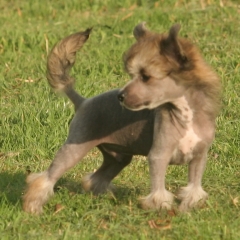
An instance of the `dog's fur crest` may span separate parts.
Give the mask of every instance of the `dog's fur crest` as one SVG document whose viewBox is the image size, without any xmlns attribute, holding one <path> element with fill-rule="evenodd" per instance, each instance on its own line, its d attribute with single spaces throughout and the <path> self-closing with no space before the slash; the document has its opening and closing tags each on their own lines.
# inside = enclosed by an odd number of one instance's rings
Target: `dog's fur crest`
<svg viewBox="0 0 240 240">
<path fill-rule="evenodd" d="M 132 74 L 130 65 L 137 54 L 141 59 L 146 57 L 139 52 L 140 49 L 142 53 L 148 52 L 147 56 L 149 65 L 158 65 L 162 73 L 166 76 L 170 76 L 176 80 L 176 82 L 184 82 L 188 86 L 202 90 L 208 99 L 207 104 L 203 106 L 207 112 L 213 114 L 213 118 L 217 117 L 220 107 L 220 97 L 221 85 L 218 77 L 206 63 L 202 57 L 197 47 L 187 39 L 178 37 L 177 36 L 180 26 L 177 24 L 172 27 L 169 34 L 161 34 L 149 32 L 146 28 L 144 23 L 144 27 L 141 29 L 142 33 L 141 39 L 136 37 L 137 41 L 124 55 L 125 70 L 131 75 Z M 141 28 L 142 24 L 139 24 L 136 28 Z M 165 62 L 165 65 L 160 63 Z"/>
<path fill-rule="evenodd" d="M 189 179 L 188 186 L 179 191 L 178 198 L 182 200 L 180 210 L 185 211 L 197 206 L 199 201 L 204 203 L 208 194 L 201 188 L 201 181 L 207 158 L 207 152 L 214 138 L 215 126 L 215 119 L 219 110 L 220 83 L 218 77 L 205 62 L 197 49 L 189 40 L 177 36 L 181 26 L 177 24 L 171 27 L 168 34 L 161 34 L 150 32 L 146 27 L 144 22 L 135 27 L 133 31 L 136 41 L 124 55 L 125 69 L 133 79 L 121 89 L 112 90 L 87 100 L 73 89 L 74 79 L 68 74 L 75 61 L 76 53 L 88 39 L 91 29 L 68 36 L 55 45 L 48 57 L 47 70 L 47 76 L 49 83 L 54 89 L 64 92 L 74 104 L 76 113 L 71 123 L 68 137 L 64 145 L 60 148 L 48 170 L 43 173 L 30 175 L 27 180 L 28 187 L 23 198 L 23 207 L 25 211 L 33 213 L 41 213 L 43 205 L 53 193 L 53 187 L 57 180 L 69 169 L 76 165 L 87 153 L 92 148 L 97 146 L 102 153 L 104 160 L 102 166 L 95 172 L 84 177 L 82 183 L 85 190 L 98 194 L 113 188 L 110 181 L 126 166 L 130 163 L 133 155 L 141 155 L 148 156 L 151 180 L 151 193 L 146 197 L 141 199 L 142 208 L 171 208 L 173 203 L 173 194 L 165 190 L 165 175 L 168 164 L 189 164 Z"/>
</svg>

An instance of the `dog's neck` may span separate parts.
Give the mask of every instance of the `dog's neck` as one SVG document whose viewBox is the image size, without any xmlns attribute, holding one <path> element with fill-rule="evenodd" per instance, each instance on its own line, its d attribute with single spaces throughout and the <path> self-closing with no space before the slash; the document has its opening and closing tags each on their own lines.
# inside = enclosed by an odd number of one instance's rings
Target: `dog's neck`
<svg viewBox="0 0 240 240">
<path fill-rule="evenodd" d="M 186 123 L 192 122 L 193 118 L 193 113 L 194 109 L 190 108 L 189 104 L 185 96 L 183 96 L 176 99 L 171 102 L 177 110 L 178 112 L 177 116 L 181 119 L 180 120 Z"/>
<path fill-rule="evenodd" d="M 179 97 L 172 100 L 171 103 L 174 107 L 173 112 L 175 108 L 178 113 L 178 115 L 182 121 L 186 122 L 193 121 L 193 120 L 198 114 L 206 116 L 207 119 L 215 121 L 213 120 L 216 118 L 212 119 L 212 114 L 208 114 L 208 111 L 206 110 L 206 106 L 210 104 L 207 97 L 203 91 L 195 89 L 189 88 L 184 91 L 182 96 Z"/>
<path fill-rule="evenodd" d="M 183 95 L 174 99 L 170 101 L 169 113 L 175 125 L 180 125 L 184 128 L 188 128 L 195 122 L 199 115 L 207 117 L 206 116 L 206 112 L 205 114 L 203 110 L 203 106 L 205 103 L 205 99 L 202 93 L 201 92 L 197 93 L 196 92 L 192 92 L 191 89 L 186 89 L 188 90 L 184 91 Z"/>
<path fill-rule="evenodd" d="M 199 91 L 197 93 L 196 89 L 193 93 L 191 90 L 187 90 L 184 95 L 171 101 L 170 105 L 171 106 L 167 108 L 170 115 L 172 124 L 178 129 L 186 130 L 194 127 L 195 131 L 197 131 L 199 136 L 202 138 L 208 139 L 210 143 L 214 136 L 214 129 L 215 121 L 211 114 L 210 116 L 206 110 L 205 112 L 205 107 L 208 103 L 207 99 L 203 92 Z"/>
</svg>

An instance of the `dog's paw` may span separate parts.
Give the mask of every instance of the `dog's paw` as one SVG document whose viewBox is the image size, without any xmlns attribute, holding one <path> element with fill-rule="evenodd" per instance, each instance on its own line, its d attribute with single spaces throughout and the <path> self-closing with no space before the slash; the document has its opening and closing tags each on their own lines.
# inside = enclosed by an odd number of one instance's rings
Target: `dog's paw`
<svg viewBox="0 0 240 240">
<path fill-rule="evenodd" d="M 24 200 L 23 206 L 23 210 L 28 213 L 35 214 L 37 215 L 42 213 L 43 209 L 41 201 L 39 201 L 36 199 L 28 199 Z"/>
<path fill-rule="evenodd" d="M 170 192 L 166 190 L 162 191 L 159 191 L 150 193 L 149 195 L 145 197 L 140 199 L 140 204 L 143 209 L 171 209 L 173 204 L 174 195 Z"/>
<path fill-rule="evenodd" d="M 81 183 L 84 190 L 87 192 L 91 191 L 92 185 L 92 181 L 91 177 L 93 174 L 94 173 L 90 173 L 86 175 L 85 175 L 82 179 Z"/>
<path fill-rule="evenodd" d="M 91 191 L 95 195 L 101 194 L 107 192 L 107 191 L 111 191 L 114 192 L 115 188 L 113 184 L 112 184 L 108 181 L 98 178 L 95 175 L 94 177 L 94 173 L 90 173 L 83 177 L 82 181 L 82 185 L 83 189 L 87 192 Z"/>
<path fill-rule="evenodd" d="M 23 197 L 23 210 L 26 212 L 34 214 L 39 214 L 42 212 L 42 208 L 43 206 L 47 201 L 52 194 L 53 196 L 53 185 L 48 179 L 47 174 L 48 173 L 44 172 L 43 173 L 33 174 L 31 174 L 28 176 L 26 181 L 28 185 L 27 189 Z"/>
<path fill-rule="evenodd" d="M 186 187 L 182 187 L 179 192 L 177 196 L 181 201 L 181 203 L 179 207 L 179 211 L 184 212 L 185 212 L 191 209 L 191 208 L 200 207 L 204 204 L 208 197 L 208 194 L 203 190 L 201 186 L 195 187 L 191 184 Z"/>
</svg>

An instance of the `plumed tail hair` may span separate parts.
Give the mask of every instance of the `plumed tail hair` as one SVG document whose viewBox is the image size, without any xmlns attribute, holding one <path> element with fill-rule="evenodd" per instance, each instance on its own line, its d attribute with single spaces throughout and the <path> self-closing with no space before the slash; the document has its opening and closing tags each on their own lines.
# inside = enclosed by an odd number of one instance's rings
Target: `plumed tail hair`
<svg viewBox="0 0 240 240">
<path fill-rule="evenodd" d="M 73 88 L 75 80 L 69 74 L 69 73 L 75 62 L 76 58 L 76 52 L 82 47 L 89 37 L 91 31 L 91 27 L 83 32 L 79 32 L 66 37 L 57 43 L 53 48 L 50 53 L 48 57 L 47 64 L 47 78 L 50 85 L 53 89 L 60 92 L 64 92 L 70 99 L 74 104 L 76 109 L 84 99 L 84 98 L 79 95 Z"/>
</svg>

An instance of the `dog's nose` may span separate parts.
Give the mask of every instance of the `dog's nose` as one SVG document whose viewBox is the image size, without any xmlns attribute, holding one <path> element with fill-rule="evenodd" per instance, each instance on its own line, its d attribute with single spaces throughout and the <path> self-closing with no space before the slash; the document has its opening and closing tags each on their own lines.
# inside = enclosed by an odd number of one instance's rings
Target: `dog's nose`
<svg viewBox="0 0 240 240">
<path fill-rule="evenodd" d="M 117 96 L 119 101 L 121 102 L 125 101 L 124 100 L 125 95 L 124 92 L 119 92 L 118 96 Z"/>
</svg>

